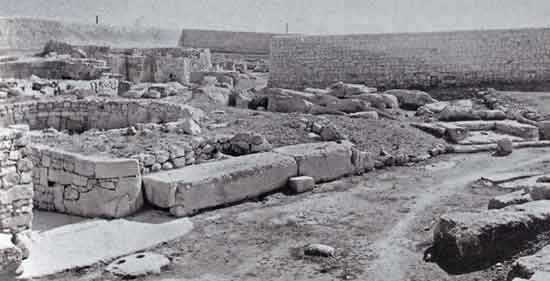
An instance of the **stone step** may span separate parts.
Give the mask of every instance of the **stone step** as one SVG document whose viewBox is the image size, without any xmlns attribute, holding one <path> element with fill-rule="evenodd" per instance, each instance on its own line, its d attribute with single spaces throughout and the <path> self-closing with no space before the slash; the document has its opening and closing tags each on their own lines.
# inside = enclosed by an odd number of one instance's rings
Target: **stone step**
<svg viewBox="0 0 550 281">
<path fill-rule="evenodd" d="M 537 235 L 550 229 L 550 201 L 543 200 L 512 206 L 498 210 L 489 210 L 476 213 L 470 212 L 459 212 L 442 215 L 434 232 L 434 245 L 431 253 L 433 260 L 450 273 L 464 273 L 482 269 L 493 264 L 502 259 L 508 258 L 524 249 L 529 241 L 535 240 Z"/>
</svg>

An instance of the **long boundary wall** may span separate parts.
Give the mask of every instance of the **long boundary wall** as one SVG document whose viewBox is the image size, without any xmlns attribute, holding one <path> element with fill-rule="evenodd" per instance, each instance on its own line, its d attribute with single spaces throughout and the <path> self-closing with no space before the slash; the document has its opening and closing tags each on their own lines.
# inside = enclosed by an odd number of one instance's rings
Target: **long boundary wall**
<svg viewBox="0 0 550 281">
<path fill-rule="evenodd" d="M 207 30 L 188 29 L 184 29 L 181 34 L 179 41 L 179 46 L 183 47 L 200 48 L 209 48 L 212 52 L 219 53 L 231 53 L 268 55 L 270 51 L 270 46 L 271 38 L 277 34 L 269 33 L 243 32 Z"/>
<path fill-rule="evenodd" d="M 320 36 L 277 36 L 272 39 L 271 50 L 270 85 L 274 87 L 290 88 L 323 87 L 337 81 L 360 83 L 386 88 L 435 88 L 453 86 L 490 85 L 541 82 L 550 81 L 550 29 L 519 29 L 513 30 L 469 31 L 422 33 L 410 34 L 376 34 Z"/>
</svg>

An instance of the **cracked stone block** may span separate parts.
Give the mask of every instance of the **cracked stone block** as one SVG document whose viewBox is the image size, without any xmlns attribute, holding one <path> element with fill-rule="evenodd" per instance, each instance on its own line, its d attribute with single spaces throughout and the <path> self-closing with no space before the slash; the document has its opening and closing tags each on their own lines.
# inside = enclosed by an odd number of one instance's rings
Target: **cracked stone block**
<svg viewBox="0 0 550 281">
<path fill-rule="evenodd" d="M 173 215 L 180 216 L 189 215 L 202 209 L 226 204 L 258 196 L 285 186 L 289 178 L 297 175 L 297 165 L 293 157 L 271 152 L 267 152 L 237 157 L 215 162 L 205 163 L 153 174 L 145 175 L 143 179 L 146 197 L 151 204 L 163 208 L 170 208 Z"/>
<path fill-rule="evenodd" d="M 350 146 L 336 143 L 337 142 L 323 142 L 319 143 L 310 143 L 281 147 L 273 150 L 274 152 L 293 157 L 296 161 L 298 165 L 298 176 L 308 176 L 313 177 L 316 183 L 330 181 L 354 173 L 356 169 L 352 162 L 352 150 Z"/>
</svg>

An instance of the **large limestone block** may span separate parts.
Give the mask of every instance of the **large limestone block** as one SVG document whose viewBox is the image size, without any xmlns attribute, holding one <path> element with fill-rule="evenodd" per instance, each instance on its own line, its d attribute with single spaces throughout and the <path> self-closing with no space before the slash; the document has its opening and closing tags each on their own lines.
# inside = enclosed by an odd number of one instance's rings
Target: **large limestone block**
<svg viewBox="0 0 550 281">
<path fill-rule="evenodd" d="M 121 218 L 136 212 L 142 207 L 144 202 L 143 197 L 141 176 L 128 177 L 96 182 L 88 187 L 89 189 L 86 193 L 80 188 L 73 186 L 64 188 L 63 192 L 59 192 L 56 196 L 56 209 L 62 212 L 87 217 Z"/>
<path fill-rule="evenodd" d="M 324 142 L 322 143 L 314 143 L 302 144 L 278 148 L 273 151 L 281 154 L 291 156 L 295 158 L 298 165 L 298 176 L 308 176 L 313 177 L 316 183 L 330 181 L 355 172 L 356 168 L 352 162 L 352 151 L 351 146 L 332 142 Z"/>
<path fill-rule="evenodd" d="M 550 140 L 550 121 L 541 121 L 537 123 L 540 133 L 540 136 L 541 140 Z"/>
<path fill-rule="evenodd" d="M 428 93 L 416 90 L 410 90 L 397 89 L 393 90 L 390 90 L 383 93 L 395 96 L 398 100 L 401 107 L 405 109 L 409 109 L 416 110 L 420 107 L 424 105 L 437 102 L 437 100 L 433 99 Z"/>
<path fill-rule="evenodd" d="M 492 265 L 498 261 L 512 256 L 527 247 L 527 242 L 535 239 L 538 234 L 550 230 L 550 201 L 536 201 L 508 207 L 498 210 L 489 210 L 477 213 L 459 212 L 442 215 L 434 231 L 434 245 L 432 253 L 433 259 L 445 270 L 452 273 L 460 273 L 471 272 Z"/>
<path fill-rule="evenodd" d="M 536 126 L 520 123 L 516 121 L 508 120 L 503 121 L 496 121 L 496 130 L 504 133 L 516 136 L 521 137 L 527 140 L 539 140 L 539 130 Z"/>
<path fill-rule="evenodd" d="M 255 197 L 280 188 L 286 185 L 289 178 L 297 175 L 298 167 L 293 157 L 271 152 L 266 152 L 237 157 L 221 161 L 189 166 L 179 169 L 146 175 L 143 179 L 146 197 L 151 204 L 163 208 L 171 208 L 171 212 L 178 216 L 188 215 L 205 208 L 214 207 Z"/>
</svg>

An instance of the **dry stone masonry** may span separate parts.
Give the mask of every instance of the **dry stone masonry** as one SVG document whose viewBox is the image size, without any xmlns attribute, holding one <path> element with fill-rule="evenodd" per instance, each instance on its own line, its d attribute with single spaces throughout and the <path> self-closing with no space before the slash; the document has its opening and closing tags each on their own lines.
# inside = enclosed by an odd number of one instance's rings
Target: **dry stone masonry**
<svg viewBox="0 0 550 281">
<path fill-rule="evenodd" d="M 131 214 L 142 207 L 143 201 L 141 186 L 141 176 L 138 161 L 133 159 L 112 159 L 83 156 L 40 145 L 32 145 L 30 148 L 32 161 L 35 167 L 33 171 L 34 195 L 34 205 L 39 209 L 59 212 L 88 217 L 101 217 L 114 218 L 123 217 Z"/>
<path fill-rule="evenodd" d="M 548 58 L 550 37 L 548 29 L 518 29 L 512 30 L 470 31 L 403 34 L 335 35 L 331 36 L 289 35 L 272 37 L 271 48 L 270 85 L 274 87 L 288 88 L 325 87 L 337 81 L 342 81 L 388 88 L 426 88 L 448 86 L 542 82 L 548 80 L 550 71 Z"/>
</svg>

